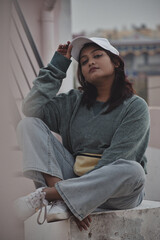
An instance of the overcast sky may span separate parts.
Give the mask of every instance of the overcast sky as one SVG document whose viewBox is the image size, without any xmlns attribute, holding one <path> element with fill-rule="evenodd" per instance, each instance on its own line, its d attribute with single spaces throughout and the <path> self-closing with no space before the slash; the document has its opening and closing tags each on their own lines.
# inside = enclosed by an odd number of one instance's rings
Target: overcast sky
<svg viewBox="0 0 160 240">
<path fill-rule="evenodd" d="M 99 28 L 106 29 L 112 29 L 114 28 L 121 29 L 125 26 L 130 29 L 132 25 L 140 26 L 141 24 L 145 24 L 151 28 L 156 28 L 156 25 L 160 24 L 160 0 L 71 0 L 72 4 L 72 33 L 78 33 L 82 31 L 92 32 Z"/>
</svg>

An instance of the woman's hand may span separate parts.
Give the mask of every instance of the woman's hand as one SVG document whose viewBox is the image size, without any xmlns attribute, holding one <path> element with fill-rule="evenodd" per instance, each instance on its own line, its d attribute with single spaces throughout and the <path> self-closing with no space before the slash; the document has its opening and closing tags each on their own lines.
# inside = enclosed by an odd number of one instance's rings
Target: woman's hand
<svg viewBox="0 0 160 240">
<path fill-rule="evenodd" d="M 75 217 L 75 221 L 80 231 L 84 230 L 82 229 L 87 230 L 90 226 L 91 221 L 92 221 L 90 216 L 87 216 L 86 218 L 81 221 L 76 218 Z"/>
<path fill-rule="evenodd" d="M 72 45 L 70 45 L 70 41 L 68 41 L 67 44 L 62 44 L 64 45 L 60 44 L 57 50 L 57 52 L 58 52 L 64 56 L 69 59 L 71 58 L 71 55 Z"/>
</svg>

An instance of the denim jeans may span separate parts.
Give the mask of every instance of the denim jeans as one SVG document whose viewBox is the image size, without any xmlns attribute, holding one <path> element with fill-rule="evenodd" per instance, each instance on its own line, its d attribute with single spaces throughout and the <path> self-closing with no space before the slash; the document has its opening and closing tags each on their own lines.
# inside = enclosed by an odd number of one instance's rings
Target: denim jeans
<svg viewBox="0 0 160 240">
<path fill-rule="evenodd" d="M 80 220 L 82 220 L 97 208 L 106 209 L 125 209 L 137 207 L 142 202 L 144 194 L 145 174 L 141 165 L 136 162 L 123 159 L 119 159 L 112 163 L 95 170 L 91 172 L 87 173 L 80 177 L 76 176 L 73 170 L 75 160 L 73 157 L 56 138 L 42 120 L 35 118 L 27 117 L 20 122 L 17 128 L 17 135 L 19 143 L 23 153 L 23 171 L 25 176 L 33 180 L 37 188 L 42 186 L 46 186 L 46 183 L 42 173 L 46 173 L 52 176 L 55 176 L 63 180 L 55 184 L 57 190 L 68 207 L 75 216 Z"/>
</svg>

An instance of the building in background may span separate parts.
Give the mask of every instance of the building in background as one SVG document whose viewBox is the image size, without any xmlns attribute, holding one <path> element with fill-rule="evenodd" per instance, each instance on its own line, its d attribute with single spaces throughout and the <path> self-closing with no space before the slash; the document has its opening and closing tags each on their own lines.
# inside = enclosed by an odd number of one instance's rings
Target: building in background
<svg viewBox="0 0 160 240">
<path fill-rule="evenodd" d="M 137 35 L 136 38 L 134 36 L 130 38 L 126 39 L 111 41 L 114 46 L 119 50 L 120 54 L 123 58 L 126 65 L 126 73 L 129 78 L 133 83 L 137 94 L 144 98 L 148 102 L 149 106 L 160 106 L 160 39 L 155 39 L 150 37 L 145 37 L 142 35 Z"/>
</svg>

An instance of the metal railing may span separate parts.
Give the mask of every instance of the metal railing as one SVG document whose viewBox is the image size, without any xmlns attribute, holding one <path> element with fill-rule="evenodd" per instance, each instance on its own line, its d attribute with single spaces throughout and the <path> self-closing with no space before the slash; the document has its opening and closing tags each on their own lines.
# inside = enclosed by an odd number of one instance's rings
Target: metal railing
<svg viewBox="0 0 160 240">
<path fill-rule="evenodd" d="M 23 14 L 19 4 L 17 0 L 12 0 L 14 6 L 18 15 L 24 30 L 26 34 L 28 40 L 32 49 L 36 59 L 40 69 L 41 68 L 43 67 L 43 64 L 40 56 L 34 41 L 32 37 L 31 33 L 29 29 Z M 28 57 L 29 61 L 31 60 Z M 19 35 L 21 34 L 19 33 L 18 33 Z M 24 43 L 23 46 L 24 48 Z"/>
<path fill-rule="evenodd" d="M 12 10 L 11 12 L 11 22 L 17 37 L 18 38 L 26 58 L 28 62 L 35 77 L 37 76 L 36 68 L 35 66 L 35 62 L 38 67 L 41 68 L 44 66 L 37 48 L 25 19 L 24 15 L 17 0 L 12 0 L 12 9 L 14 9 L 14 15 Z M 16 48 L 16 45 L 14 41 L 10 37 L 10 45 L 15 58 L 17 63 L 19 67 L 20 74 L 17 74 L 16 69 L 15 71 L 12 61 L 11 61 L 10 65 L 12 66 L 10 67 L 12 76 L 13 79 L 20 96 L 21 100 L 25 99 L 24 98 L 23 89 L 23 84 L 25 84 L 28 88 L 29 91 L 31 89 L 31 85 L 27 75 L 26 69 L 21 60 L 22 60 L 19 55 L 19 49 Z M 14 111 L 12 108 L 12 112 L 13 110 L 15 116 L 13 116 L 13 123 L 15 127 L 21 119 L 21 115 L 16 104 L 16 100 L 15 98 L 15 103 L 11 105 L 13 105 Z M 34 64 L 31 58 L 27 47 L 26 46 L 26 38 L 27 40 L 27 46 L 29 43 L 29 46 L 35 59 Z M 17 18 L 20 23 L 22 27 L 20 30 L 17 23 Z M 18 75 L 22 75 L 24 83 L 22 83 L 22 79 L 18 79 Z M 24 42 L 23 38 L 25 34 L 25 40 Z M 23 33 L 22 35 L 22 31 L 23 29 Z"/>
</svg>

